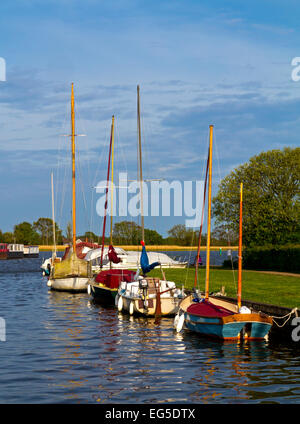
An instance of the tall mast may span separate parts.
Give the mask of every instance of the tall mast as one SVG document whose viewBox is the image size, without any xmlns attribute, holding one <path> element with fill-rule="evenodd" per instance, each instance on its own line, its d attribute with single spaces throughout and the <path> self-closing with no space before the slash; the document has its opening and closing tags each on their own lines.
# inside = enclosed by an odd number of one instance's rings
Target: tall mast
<svg viewBox="0 0 300 424">
<path fill-rule="evenodd" d="M 144 221 L 143 200 L 143 185 L 142 164 L 142 154 L 141 139 L 141 135 L 140 114 L 140 88 L 138 84 L 137 87 L 137 117 L 138 137 L 138 141 L 139 161 L 139 168 L 140 188 L 140 192 L 141 202 L 140 200 L 141 208 L 141 217 L 142 235 L 142 239 L 144 242 Z"/>
<path fill-rule="evenodd" d="M 109 150 L 108 166 L 107 171 L 107 181 L 105 195 L 106 193 L 105 205 L 103 222 L 102 241 L 101 260 L 100 265 L 101 269 L 103 265 L 104 242 L 105 240 L 105 236 L 106 218 L 107 214 L 108 196 L 109 179 L 110 171 L 110 165 L 111 157 L 112 143 L 113 131 L 114 119 L 114 115 L 112 118 L 111 132 Z"/>
<path fill-rule="evenodd" d="M 242 307 L 241 306 L 241 302 L 242 282 L 242 213 L 243 193 L 243 183 L 241 183 L 240 186 L 240 206 L 239 227 L 239 242 L 238 263 L 238 291 L 237 298 L 238 308 Z"/>
<path fill-rule="evenodd" d="M 51 183 L 52 201 L 52 217 L 53 231 L 53 235 L 54 253 L 54 257 L 56 257 L 56 241 L 55 226 L 55 222 L 54 205 L 54 194 L 53 177 L 53 172 L 51 172 Z"/>
<path fill-rule="evenodd" d="M 72 229 L 73 239 L 73 252 L 76 252 L 76 201 L 75 178 L 75 121 L 74 98 L 74 85 L 72 82 L 71 99 L 71 128 L 72 150 L 72 217 L 73 225 Z"/>
<path fill-rule="evenodd" d="M 199 233 L 198 246 L 196 260 L 195 268 L 195 272 L 194 287 L 197 287 L 198 275 L 199 262 L 201 243 L 201 239 L 203 223 L 204 215 L 205 202 L 206 196 L 206 191 L 207 181 L 209 162 L 209 154 L 208 152 L 207 164 L 206 168 L 205 181 L 204 190 L 203 201 L 201 219 L 201 223 Z"/>
<path fill-rule="evenodd" d="M 210 246 L 211 218 L 211 196 L 212 174 L 212 158 L 213 136 L 213 125 L 210 125 L 209 150 L 209 173 L 208 196 L 208 220 L 207 235 L 206 258 L 206 272 L 205 295 L 205 299 L 208 299 L 209 295 L 209 277 L 210 255 Z"/>
<path fill-rule="evenodd" d="M 111 136 L 112 140 L 112 152 L 111 177 L 111 208 L 110 227 L 110 243 L 112 246 L 112 242 L 113 224 L 113 187 L 114 167 L 114 116 L 112 116 Z"/>
</svg>

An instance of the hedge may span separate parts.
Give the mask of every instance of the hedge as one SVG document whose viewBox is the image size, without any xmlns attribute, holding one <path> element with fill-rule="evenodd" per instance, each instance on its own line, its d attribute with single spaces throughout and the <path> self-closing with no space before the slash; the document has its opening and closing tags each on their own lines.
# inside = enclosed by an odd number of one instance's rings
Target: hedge
<svg viewBox="0 0 300 424">
<path fill-rule="evenodd" d="M 300 273 L 300 246 L 292 246 L 274 246 L 246 248 L 243 253 L 243 269 L 249 269 L 273 271 L 287 272 Z"/>
</svg>

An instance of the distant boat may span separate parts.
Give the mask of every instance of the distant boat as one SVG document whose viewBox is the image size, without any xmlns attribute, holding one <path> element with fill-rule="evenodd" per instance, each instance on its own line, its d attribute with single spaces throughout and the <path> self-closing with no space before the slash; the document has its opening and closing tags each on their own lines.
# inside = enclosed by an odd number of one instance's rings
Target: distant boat
<svg viewBox="0 0 300 424">
<path fill-rule="evenodd" d="M 24 245 L 22 244 L 16 244 L 0 243 L 0 260 L 13 259 L 20 259 L 24 258 Z"/>
<path fill-rule="evenodd" d="M 38 258 L 39 256 L 39 246 L 24 246 L 24 258 Z"/>
<path fill-rule="evenodd" d="M 174 325 L 177 331 L 180 331 L 184 325 L 190 330 L 207 337 L 212 337 L 224 340 L 238 340 L 239 338 L 256 339 L 263 339 L 269 331 L 272 325 L 272 318 L 265 314 L 253 311 L 242 305 L 241 301 L 242 273 L 242 190 L 242 183 L 240 190 L 240 214 L 239 249 L 239 275 L 238 284 L 237 305 L 225 300 L 219 300 L 209 295 L 209 274 L 210 252 L 211 201 L 212 160 L 213 126 L 210 126 L 210 139 L 208 160 L 209 170 L 208 201 L 208 225 L 207 236 L 206 259 L 206 270 L 205 297 L 201 297 L 195 289 L 193 294 L 181 301 L 179 311 L 174 321 Z"/>
<path fill-rule="evenodd" d="M 61 261 L 52 263 L 51 266 L 50 274 L 47 285 L 54 290 L 77 292 L 86 292 L 88 281 L 91 276 L 91 271 L 90 264 L 77 256 L 76 247 L 76 196 L 75 173 L 75 128 L 74 87 L 72 82 L 71 93 L 71 131 L 72 153 L 72 245 L 69 250 Z"/>
<path fill-rule="evenodd" d="M 102 269 L 104 270 L 112 268 L 125 269 L 127 268 L 132 269 L 136 269 L 139 267 L 140 251 L 127 251 L 123 249 L 118 247 L 114 247 L 114 249 L 121 261 L 120 263 L 116 264 L 112 263 L 111 266 L 108 255 L 109 248 L 105 246 L 103 256 L 103 262 Z M 173 259 L 165 253 L 157 252 L 148 252 L 149 261 L 152 262 L 159 261 L 163 269 L 170 268 L 184 268 L 188 265 L 188 261 L 181 261 Z M 84 260 L 91 261 L 93 273 L 100 271 L 99 259 L 101 256 L 101 248 L 96 249 L 87 251 Z"/>
</svg>

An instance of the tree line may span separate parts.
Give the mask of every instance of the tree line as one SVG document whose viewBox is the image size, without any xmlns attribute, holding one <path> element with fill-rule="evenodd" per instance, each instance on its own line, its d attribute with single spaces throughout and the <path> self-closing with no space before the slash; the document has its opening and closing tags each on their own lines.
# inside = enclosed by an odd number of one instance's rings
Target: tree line
<svg viewBox="0 0 300 424">
<path fill-rule="evenodd" d="M 0 242 L 11 243 L 18 243 L 28 245 L 53 245 L 53 226 L 52 219 L 48 218 L 40 218 L 32 224 L 28 222 L 23 222 L 14 226 L 14 232 L 2 233 L 0 229 Z M 190 228 L 186 228 L 183 224 L 177 224 L 168 231 L 168 236 L 164 237 L 155 230 L 145 228 L 144 232 L 146 245 L 167 245 L 194 246 L 198 245 L 199 231 L 194 231 Z M 113 243 L 116 245 L 137 245 L 141 242 L 142 227 L 131 221 L 123 221 L 114 224 L 113 231 Z M 70 243 L 72 240 L 72 231 L 70 222 L 67 226 L 65 234 L 56 223 L 55 230 L 56 244 L 61 244 Z M 223 245 L 228 243 L 227 235 L 218 228 L 212 233 L 212 245 Z M 102 236 L 89 231 L 77 236 L 77 239 L 90 242 L 101 244 L 102 240 Z M 206 234 L 202 235 L 202 244 L 206 244 Z M 105 237 L 105 242 L 107 245 L 110 241 L 110 237 Z M 236 240 L 231 240 L 231 244 L 236 243 Z"/>
</svg>

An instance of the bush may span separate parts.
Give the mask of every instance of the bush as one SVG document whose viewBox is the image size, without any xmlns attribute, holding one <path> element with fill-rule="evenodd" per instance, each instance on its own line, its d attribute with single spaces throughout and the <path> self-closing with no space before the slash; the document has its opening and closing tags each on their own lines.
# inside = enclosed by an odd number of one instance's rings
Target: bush
<svg viewBox="0 0 300 424">
<path fill-rule="evenodd" d="M 243 269 L 249 269 L 262 270 L 286 272 L 300 273 L 300 246 L 292 246 L 288 245 L 286 246 L 272 246 L 248 248 L 243 252 Z"/>
</svg>

